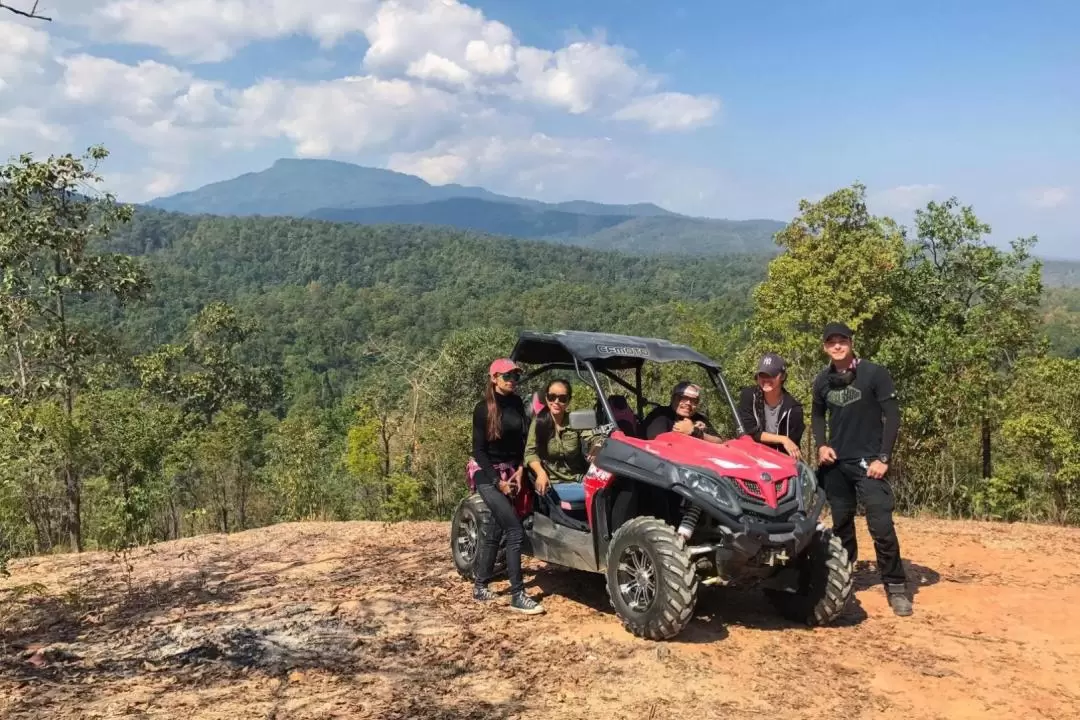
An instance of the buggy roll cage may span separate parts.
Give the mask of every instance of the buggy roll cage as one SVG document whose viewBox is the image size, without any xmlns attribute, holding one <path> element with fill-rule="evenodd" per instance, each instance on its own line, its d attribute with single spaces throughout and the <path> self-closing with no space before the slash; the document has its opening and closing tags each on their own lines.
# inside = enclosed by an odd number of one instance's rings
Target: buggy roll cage
<svg viewBox="0 0 1080 720">
<path fill-rule="evenodd" d="M 575 331 L 562 331 L 557 333 L 522 333 L 509 357 L 515 362 L 538 366 L 522 374 L 522 383 L 550 370 L 573 371 L 579 379 L 592 387 L 609 423 L 615 425 L 615 417 L 599 379 L 599 375 L 603 375 L 635 395 L 636 415 L 643 416 L 646 399 L 643 394 L 642 381 L 642 369 L 646 359 L 661 363 L 684 361 L 697 365 L 704 370 L 719 394 L 726 400 L 733 417 L 738 437 L 747 434 L 718 364 L 688 347 L 657 339 Z M 634 386 L 614 373 L 614 369 L 634 371 Z M 585 348 L 594 348 L 603 352 L 582 352 Z M 589 377 L 582 372 L 583 366 Z"/>
</svg>

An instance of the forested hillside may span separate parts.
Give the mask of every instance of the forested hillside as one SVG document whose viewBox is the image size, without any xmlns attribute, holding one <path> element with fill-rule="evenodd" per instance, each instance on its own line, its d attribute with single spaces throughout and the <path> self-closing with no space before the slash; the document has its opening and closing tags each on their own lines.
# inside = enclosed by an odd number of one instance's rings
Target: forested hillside
<svg viewBox="0 0 1080 720">
<path fill-rule="evenodd" d="M 0 174 L 0 261 L 0 531 L 5 552 L 19 554 L 75 547 L 117 547 L 214 530 L 229 531 L 294 518 L 446 518 L 462 491 L 470 418 L 490 358 L 508 352 L 518 329 L 580 328 L 653 335 L 689 342 L 722 361 L 734 386 L 748 382 L 756 352 L 778 349 L 791 362 L 790 388 L 802 396 L 822 361 L 817 333 L 827 319 L 842 318 L 858 328 L 858 350 L 891 366 L 904 399 L 904 427 L 895 471 L 900 508 L 954 515 L 1077 522 L 1076 485 L 1080 480 L 1080 376 L 1075 296 L 1065 290 L 1044 292 L 1027 241 L 1006 253 L 984 244 L 985 227 L 954 203 L 929 204 L 906 237 L 891 220 L 867 214 L 862 186 L 841 189 L 817 203 L 806 203 L 777 239 L 780 256 L 648 257 L 414 226 L 364 226 L 290 218 L 224 218 L 127 209 L 106 198 L 83 203 L 78 194 L 93 177 L 77 158 L 13 161 Z M 648 377 L 649 396 L 662 399 L 678 370 Z"/>
<path fill-rule="evenodd" d="M 1080 288 L 1080 261 L 1046 260 L 1044 264 L 1044 281 L 1048 287 L 1061 287 Z"/>
<path fill-rule="evenodd" d="M 141 210 L 103 246 L 113 252 L 145 256 L 156 287 L 152 296 L 124 316 L 122 322 L 134 326 L 128 335 L 147 347 L 171 339 L 181 332 L 192 310 L 211 300 L 226 300 L 260 318 L 265 336 L 286 339 L 285 327 L 312 333 L 323 323 L 340 323 L 341 337 L 322 337 L 329 351 L 371 336 L 399 341 L 409 347 L 431 346 L 456 329 L 479 326 L 605 329 L 632 332 L 662 332 L 674 322 L 677 302 L 693 303 L 696 312 L 713 323 L 728 324 L 749 316 L 749 290 L 764 277 L 765 263 L 759 257 L 731 255 L 688 264 L 676 258 L 651 258 L 494 237 L 453 230 L 398 225 L 362 226 L 286 218 L 219 218 Z"/>
</svg>

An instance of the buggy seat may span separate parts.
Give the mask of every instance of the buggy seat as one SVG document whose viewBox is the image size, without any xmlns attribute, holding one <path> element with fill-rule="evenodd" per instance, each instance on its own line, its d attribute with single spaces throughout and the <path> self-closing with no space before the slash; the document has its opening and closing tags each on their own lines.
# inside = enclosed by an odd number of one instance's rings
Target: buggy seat
<svg viewBox="0 0 1080 720">
<path fill-rule="evenodd" d="M 580 482 L 560 482 L 558 483 L 552 483 L 551 487 L 558 497 L 561 509 L 568 512 L 572 516 L 584 519 L 585 515 L 585 502 L 586 498 L 584 485 Z"/>
</svg>

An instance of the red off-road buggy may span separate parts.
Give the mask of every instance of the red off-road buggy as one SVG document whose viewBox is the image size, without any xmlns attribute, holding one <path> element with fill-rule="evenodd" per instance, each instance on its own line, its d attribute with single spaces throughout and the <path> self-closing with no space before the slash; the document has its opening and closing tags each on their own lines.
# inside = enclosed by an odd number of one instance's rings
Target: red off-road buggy
<svg viewBox="0 0 1080 720">
<path fill-rule="evenodd" d="M 829 624 L 842 613 L 852 590 L 851 564 L 840 542 L 819 520 L 825 501 L 813 470 L 805 463 L 753 441 L 741 423 L 718 364 L 689 347 L 657 339 L 572 331 L 549 333 L 522 332 L 510 357 L 522 366 L 534 366 L 521 383 L 550 370 L 571 371 L 597 392 L 598 409 L 571 412 L 570 423 L 574 429 L 599 429 L 605 437 L 581 483 L 555 483 L 556 503 L 525 490 L 515 505 L 526 529 L 524 553 L 549 563 L 605 575 L 611 604 L 626 628 L 635 635 L 657 640 L 675 637 L 691 620 L 700 584 L 759 586 L 786 618 L 812 625 Z M 642 368 L 645 362 L 691 362 L 706 373 L 717 398 L 733 416 L 738 438 L 718 444 L 673 432 L 646 441 L 638 433 L 647 402 L 642 393 Z M 457 506 L 452 523 L 451 546 L 456 569 L 470 580 L 478 541 L 495 523 L 481 498 L 474 491 Z M 601 375 L 625 389 L 636 400 L 636 413 L 622 395 L 605 395 Z M 634 386 L 616 373 L 633 371 Z"/>
</svg>

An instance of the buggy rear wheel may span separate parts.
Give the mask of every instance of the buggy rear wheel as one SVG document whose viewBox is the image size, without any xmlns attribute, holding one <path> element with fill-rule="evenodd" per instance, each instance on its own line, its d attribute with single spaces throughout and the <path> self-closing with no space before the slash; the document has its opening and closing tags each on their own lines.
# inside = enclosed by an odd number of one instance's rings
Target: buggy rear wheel
<svg viewBox="0 0 1080 720">
<path fill-rule="evenodd" d="M 799 559 L 799 585 L 796 593 L 771 589 L 765 591 L 771 602 L 781 615 L 790 620 L 812 626 L 822 626 L 831 624 L 843 613 L 851 594 L 853 586 L 852 568 L 847 553 L 838 537 L 827 530 L 816 533 L 810 545 Z"/>
<path fill-rule="evenodd" d="M 488 507 L 479 494 L 473 493 L 462 500 L 456 508 L 451 525 L 451 549 L 455 568 L 460 576 L 468 581 L 475 578 L 474 566 L 479 546 L 487 532 L 497 532 L 497 525 Z M 501 539 L 493 576 L 498 576 L 506 571 L 505 552 L 505 544 Z"/>
<path fill-rule="evenodd" d="M 690 621 L 697 600 L 698 580 L 690 555 L 683 540 L 670 525 L 655 517 L 637 517 L 623 524 L 614 535 L 608 550 L 606 575 L 609 598 L 616 613 L 627 630 L 637 636 L 654 640 L 666 640 L 678 635 Z"/>
</svg>

